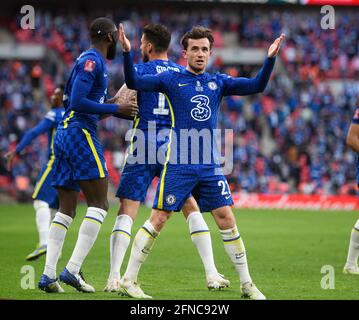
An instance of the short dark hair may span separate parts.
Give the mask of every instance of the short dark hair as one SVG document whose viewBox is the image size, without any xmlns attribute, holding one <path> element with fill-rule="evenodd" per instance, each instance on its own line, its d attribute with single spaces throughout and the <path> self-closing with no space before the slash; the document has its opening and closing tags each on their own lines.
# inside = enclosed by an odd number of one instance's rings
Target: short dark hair
<svg viewBox="0 0 359 320">
<path fill-rule="evenodd" d="M 106 38 L 107 34 L 113 32 L 116 27 L 115 23 L 110 19 L 106 17 L 99 17 L 92 21 L 91 25 L 90 26 L 90 38 L 92 43 L 96 43 L 104 41 L 106 41 Z"/>
<path fill-rule="evenodd" d="M 143 34 L 146 40 L 150 42 L 154 47 L 155 51 L 161 53 L 167 51 L 170 44 L 171 39 L 171 35 L 169 31 L 166 27 L 166 26 L 159 24 L 149 24 L 144 27 Z"/>
<path fill-rule="evenodd" d="M 207 38 L 209 41 L 210 45 L 210 49 L 212 48 L 214 41 L 214 40 L 211 29 L 201 26 L 194 26 L 191 30 L 184 34 L 182 38 L 181 39 L 181 43 L 184 49 L 187 50 L 188 46 L 188 40 L 191 39 L 198 39 Z"/>
</svg>

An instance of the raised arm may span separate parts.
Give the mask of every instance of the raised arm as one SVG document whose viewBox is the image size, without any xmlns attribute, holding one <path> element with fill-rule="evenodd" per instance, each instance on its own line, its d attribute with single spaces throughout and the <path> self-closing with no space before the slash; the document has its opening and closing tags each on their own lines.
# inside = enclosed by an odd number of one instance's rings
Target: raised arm
<svg viewBox="0 0 359 320">
<path fill-rule="evenodd" d="M 52 128 L 54 127 L 54 122 L 47 118 L 45 118 L 36 126 L 27 132 L 23 137 L 20 142 L 16 147 L 17 148 L 13 150 L 8 152 L 3 156 L 5 157 L 7 170 L 11 170 L 13 160 L 17 154 L 20 154 L 22 150 L 26 147 L 38 136 L 46 132 Z M 49 115 L 51 111 L 47 114 Z"/>
<path fill-rule="evenodd" d="M 262 67 L 258 73 L 255 78 L 248 78 L 240 77 L 236 78 L 228 77 L 225 81 L 225 89 L 223 94 L 224 96 L 233 95 L 248 95 L 263 92 L 265 89 L 270 78 L 271 73 L 275 62 L 275 57 L 271 58 L 267 58 L 264 63 Z"/>
<path fill-rule="evenodd" d="M 34 127 L 27 132 L 22 138 L 16 148 L 16 153 L 21 153 L 23 149 L 29 145 L 33 140 L 41 134 L 48 132 L 48 131 L 54 127 L 54 122 L 53 122 L 47 118 L 45 118 Z"/>
<path fill-rule="evenodd" d="M 223 95 L 248 95 L 263 92 L 267 85 L 272 71 L 275 63 L 275 58 L 279 51 L 281 43 L 284 39 L 284 34 L 276 39 L 270 47 L 268 51 L 268 55 L 262 67 L 258 73 L 255 78 L 245 78 L 241 77 L 237 78 L 233 78 L 229 77 L 225 79 L 225 83 Z"/>
<path fill-rule="evenodd" d="M 131 46 L 130 42 L 126 37 L 123 24 L 121 23 L 119 26 L 119 41 L 121 44 L 123 49 L 124 63 L 124 68 L 125 80 L 126 84 L 129 89 L 144 91 L 164 92 L 164 85 L 161 74 L 155 75 L 147 75 L 139 76 L 134 68 L 132 59 L 130 54 Z"/>
</svg>

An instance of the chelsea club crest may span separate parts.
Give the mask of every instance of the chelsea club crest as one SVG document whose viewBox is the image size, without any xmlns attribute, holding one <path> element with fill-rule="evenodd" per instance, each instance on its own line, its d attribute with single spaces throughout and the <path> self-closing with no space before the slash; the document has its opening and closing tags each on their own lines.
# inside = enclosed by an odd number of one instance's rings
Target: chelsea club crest
<svg viewBox="0 0 359 320">
<path fill-rule="evenodd" d="M 217 84 L 214 82 L 212 81 L 208 83 L 208 85 L 209 89 L 214 90 L 218 89 L 217 88 Z"/>
<path fill-rule="evenodd" d="M 173 194 L 169 194 L 166 198 L 166 201 L 168 205 L 172 205 L 176 202 L 176 198 Z"/>
</svg>

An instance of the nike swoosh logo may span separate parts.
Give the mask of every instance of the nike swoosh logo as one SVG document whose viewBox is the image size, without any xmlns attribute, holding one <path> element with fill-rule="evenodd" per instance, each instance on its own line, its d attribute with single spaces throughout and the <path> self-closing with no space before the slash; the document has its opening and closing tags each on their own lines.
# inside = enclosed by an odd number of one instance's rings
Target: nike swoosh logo
<svg viewBox="0 0 359 320">
<path fill-rule="evenodd" d="M 190 84 L 188 83 L 182 84 L 180 83 L 177 85 L 180 87 L 185 86 Z"/>
<path fill-rule="evenodd" d="M 226 198 L 227 200 L 232 196 L 225 196 L 225 200 Z"/>
</svg>

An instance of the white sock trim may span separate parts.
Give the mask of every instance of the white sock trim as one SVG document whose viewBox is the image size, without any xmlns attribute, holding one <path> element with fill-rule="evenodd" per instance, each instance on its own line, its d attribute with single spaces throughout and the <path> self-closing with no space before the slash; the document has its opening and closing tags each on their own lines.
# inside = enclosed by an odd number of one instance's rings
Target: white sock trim
<svg viewBox="0 0 359 320">
<path fill-rule="evenodd" d="M 219 230 L 221 234 L 222 238 L 222 240 L 225 244 L 228 243 L 235 241 L 241 238 L 241 236 L 239 232 L 237 227 L 232 227 L 234 228 L 223 230 Z"/>
<path fill-rule="evenodd" d="M 119 215 L 118 215 L 116 219 L 116 224 L 119 221 L 124 220 L 122 219 L 128 220 L 128 221 L 132 227 L 133 221 L 133 219 L 131 218 L 132 217 L 126 214 L 121 214 Z"/>
<path fill-rule="evenodd" d="M 73 220 L 71 217 L 60 212 L 57 212 L 55 215 L 54 220 L 53 218 L 53 223 L 57 223 L 64 224 L 67 229 L 71 224 Z"/>
<path fill-rule="evenodd" d="M 159 232 L 157 232 L 151 223 L 150 220 L 146 220 L 143 226 L 142 227 L 145 231 L 150 233 L 151 236 L 155 238 L 156 237 L 159 235 Z"/>
<path fill-rule="evenodd" d="M 188 221 L 189 229 L 191 236 L 194 236 L 205 233 L 209 233 L 209 229 L 207 224 L 203 217 L 203 215 L 199 212 L 192 212 L 188 217 Z"/>
<path fill-rule="evenodd" d="M 113 234 L 117 232 L 124 233 L 131 237 L 131 231 L 133 223 L 133 219 L 128 215 L 124 214 L 120 214 L 116 219 L 114 226 L 112 230 L 112 234 Z"/>
<path fill-rule="evenodd" d="M 100 208 L 92 207 L 88 207 L 86 214 L 84 219 L 89 219 L 97 222 L 101 224 L 101 226 L 103 222 L 107 214 L 108 213 L 104 210 Z"/>
<path fill-rule="evenodd" d="M 94 207 L 88 207 L 87 209 L 87 213 L 92 212 L 90 213 L 100 214 L 98 215 L 102 216 L 103 220 L 104 220 L 107 214 L 107 211 L 104 210 L 100 208 Z"/>
<path fill-rule="evenodd" d="M 34 208 L 36 211 L 40 208 L 42 207 L 49 208 L 49 204 L 47 202 L 40 200 L 34 200 L 33 203 Z"/>
<path fill-rule="evenodd" d="M 194 217 L 198 215 L 202 215 L 201 216 L 203 215 L 199 212 L 197 211 L 193 211 L 195 212 L 190 213 L 187 218 L 186 221 L 188 224 L 190 220 Z"/>
<path fill-rule="evenodd" d="M 236 233 L 236 232 L 239 233 L 238 230 L 238 229 L 235 225 L 235 227 L 227 229 L 219 229 L 219 230 L 221 234 Z"/>
</svg>

